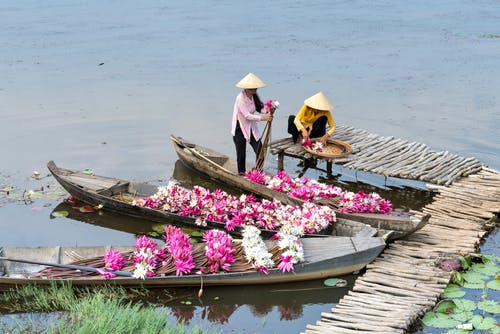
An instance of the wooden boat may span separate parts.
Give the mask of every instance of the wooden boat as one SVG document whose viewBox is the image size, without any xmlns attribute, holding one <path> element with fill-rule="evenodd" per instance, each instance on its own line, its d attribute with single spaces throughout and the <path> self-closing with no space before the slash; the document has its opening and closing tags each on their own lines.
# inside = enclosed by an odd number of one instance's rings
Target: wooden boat
<svg viewBox="0 0 500 334">
<path fill-rule="evenodd" d="M 302 205 L 304 201 L 286 194 L 269 188 L 263 185 L 258 184 L 238 175 L 236 161 L 228 156 L 205 147 L 195 144 L 187 142 L 181 138 L 171 135 L 170 137 L 179 158 L 186 166 L 215 180 L 267 199 L 276 199 L 286 204 L 295 205 Z M 415 211 L 410 213 L 386 215 L 384 214 L 362 213 L 343 213 L 336 209 L 337 220 L 348 219 L 352 221 L 358 221 L 384 231 L 394 231 L 389 240 L 399 239 L 420 229 L 427 224 L 430 215 Z M 323 199 L 316 202 L 317 204 L 328 205 L 336 210 L 335 202 Z"/>
<path fill-rule="evenodd" d="M 76 286 L 113 284 L 130 287 L 170 287 L 233 285 L 245 285 L 266 284 L 307 281 L 348 274 L 363 268 L 380 254 L 385 246 L 385 239 L 378 237 L 338 237 L 333 236 L 326 238 L 301 238 L 304 250 L 304 262 L 296 264 L 293 272 L 283 272 L 276 268 L 270 269 L 267 275 L 257 271 L 247 264 L 251 268 L 243 271 L 220 272 L 213 274 L 191 274 L 179 276 L 172 274 L 141 279 L 128 276 L 117 276 L 111 279 L 106 279 L 90 269 L 103 265 L 102 258 L 106 250 L 113 248 L 123 253 L 132 252 L 133 247 L 0 247 L 0 289 L 29 284 L 46 285 L 54 281 L 66 281 Z M 194 244 L 193 253 L 198 249 L 204 249 L 204 244 Z M 58 264 L 69 264 L 76 267 L 59 269 Z M 131 274 L 133 267 L 128 273 L 124 267 L 120 275 L 127 273 Z M 93 266 L 87 265 L 88 261 L 93 262 Z"/>
<path fill-rule="evenodd" d="M 147 183 L 134 182 L 108 177 L 87 174 L 82 171 L 59 168 L 54 162 L 50 161 L 47 166 L 54 177 L 74 198 L 92 206 L 101 206 L 105 210 L 153 222 L 176 225 L 182 227 L 202 229 L 215 229 L 225 230 L 225 223 L 206 220 L 206 226 L 197 226 L 195 217 L 183 216 L 166 211 L 133 205 L 129 199 L 151 196 L 157 192 L 158 187 Z M 338 218 L 336 223 L 328 230 L 323 232 L 322 237 L 331 235 L 344 236 L 353 236 L 364 229 L 366 233 L 376 234 L 371 230 L 366 228 L 367 224 Z M 274 235 L 276 231 L 261 229 L 261 235 L 266 238 Z M 392 235 L 392 231 L 384 229 L 378 229 L 378 235 L 387 237 Z M 237 236 L 241 235 L 241 227 L 236 227 L 234 231 L 227 232 Z"/>
</svg>

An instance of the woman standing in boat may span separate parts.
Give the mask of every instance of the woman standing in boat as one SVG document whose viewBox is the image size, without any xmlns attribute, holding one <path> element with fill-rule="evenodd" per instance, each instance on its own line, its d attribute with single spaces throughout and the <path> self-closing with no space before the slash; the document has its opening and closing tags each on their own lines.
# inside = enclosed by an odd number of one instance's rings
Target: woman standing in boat
<svg viewBox="0 0 500 334">
<path fill-rule="evenodd" d="M 293 115 L 289 116 L 288 123 L 288 131 L 292 136 L 294 143 L 296 143 L 300 134 L 304 143 L 309 138 L 320 138 L 321 145 L 326 145 L 327 139 L 334 133 L 336 126 L 331 111 L 333 107 L 326 97 L 321 91 L 305 100 L 303 105 L 296 116 Z M 330 130 L 326 131 L 326 126 L 327 122 Z"/>
<path fill-rule="evenodd" d="M 257 115 L 254 113 L 263 111 L 264 105 L 257 94 L 257 89 L 267 86 L 264 82 L 252 73 L 248 73 L 245 77 L 236 84 L 236 87 L 244 89 L 237 95 L 234 105 L 231 133 L 235 144 L 236 150 L 238 170 L 239 175 L 244 175 L 246 168 L 246 142 L 250 143 L 257 157 L 262 147 L 261 136 L 257 124 L 260 121 L 271 121 L 273 117 L 271 114 L 265 115 Z"/>
</svg>

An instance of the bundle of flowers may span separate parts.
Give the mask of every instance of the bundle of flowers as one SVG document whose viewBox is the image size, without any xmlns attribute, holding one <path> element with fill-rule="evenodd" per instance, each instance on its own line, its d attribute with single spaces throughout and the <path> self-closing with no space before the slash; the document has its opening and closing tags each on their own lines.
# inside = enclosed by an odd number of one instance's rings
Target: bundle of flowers
<svg viewBox="0 0 500 334">
<path fill-rule="evenodd" d="M 291 224 L 286 225 L 282 227 L 282 228 L 278 234 L 278 245 L 281 252 L 280 257 L 280 261 L 277 267 L 284 272 L 289 272 L 294 270 L 294 264 L 304 261 L 304 253 L 303 246 L 299 239 L 304 233 L 304 232 L 301 226 Z"/>
<path fill-rule="evenodd" d="M 203 239 L 206 244 L 205 249 L 205 253 L 209 266 L 209 272 L 214 273 L 218 272 L 219 270 L 230 271 L 231 263 L 235 263 L 235 259 L 233 255 L 236 251 L 234 247 L 232 242 L 232 238 L 226 233 L 222 231 L 218 230 L 209 230 L 204 233 Z"/>
<path fill-rule="evenodd" d="M 254 268 L 263 273 L 268 274 L 268 270 L 274 266 L 274 262 L 272 259 L 272 254 L 268 252 L 267 248 L 265 244 L 260 236 L 260 230 L 254 226 L 248 225 L 243 229 L 243 233 L 242 244 L 245 251 L 245 256 L 248 262 L 252 264 Z"/>
<path fill-rule="evenodd" d="M 107 270 L 116 271 L 121 269 L 125 266 L 126 262 L 125 258 L 119 251 L 115 250 L 108 250 L 103 257 L 104 267 Z M 98 269 L 98 271 L 103 277 L 108 278 L 112 278 L 116 276 L 114 273 L 107 271 Z"/>
<path fill-rule="evenodd" d="M 184 234 L 180 228 L 173 226 L 166 226 L 164 229 L 166 234 L 165 237 L 165 248 L 171 255 L 174 261 L 176 268 L 176 275 L 179 276 L 182 274 L 189 274 L 194 267 L 195 267 L 193 259 L 192 249 L 192 245 L 187 234 Z"/>
<path fill-rule="evenodd" d="M 135 250 L 123 254 L 115 250 L 107 251 L 100 262 L 98 258 L 90 260 L 99 273 L 106 278 L 112 278 L 116 276 L 114 273 L 106 270 L 114 271 L 133 268 L 132 277 L 144 279 L 158 275 L 206 274 L 217 273 L 221 271 L 230 272 L 240 272 L 254 269 L 267 275 L 270 269 L 275 267 L 284 272 L 294 271 L 294 265 L 304 261 L 304 253 L 303 246 L 299 238 L 305 234 L 304 225 L 287 222 L 273 238 L 278 241 L 272 244 L 269 250 L 260 235 L 261 231 L 257 227 L 250 225 L 244 227 L 242 233 L 242 239 L 233 242 L 232 238 L 225 232 L 218 230 L 210 230 L 203 233 L 204 244 L 193 247 L 189 236 L 183 233 L 181 229 L 174 226 L 165 226 L 165 247 L 159 247 L 156 242 L 143 235 L 137 238 Z M 74 269 L 67 269 L 67 277 L 74 277 Z M 53 272 L 47 268 L 45 274 L 48 278 Z M 58 278 L 64 276 L 62 271 L 57 271 Z M 99 269 L 104 261 L 105 270 Z"/>
<path fill-rule="evenodd" d="M 339 197 L 340 205 L 339 210 L 346 213 L 365 212 L 387 214 L 392 213 L 392 205 L 390 201 L 382 198 L 376 193 L 367 194 L 362 191 L 355 193 L 344 191 L 339 187 L 317 182 L 309 179 L 305 177 L 292 179 L 286 172 L 280 171 L 273 177 L 267 175 L 263 172 L 254 170 L 245 174 L 245 178 L 251 181 L 265 186 L 276 191 L 282 192 L 307 202 L 314 202 L 315 200 L 333 198 Z"/>
<path fill-rule="evenodd" d="M 268 100 L 264 105 L 264 111 L 265 113 L 269 113 L 274 112 L 278 107 L 279 109 L 279 101 L 275 100 Z"/>
<path fill-rule="evenodd" d="M 135 269 L 132 277 L 144 279 L 146 276 L 149 277 L 155 276 L 155 270 L 163 260 L 166 256 L 166 255 L 161 247 L 160 249 L 156 243 L 145 236 L 140 236 L 136 241 L 136 249 L 134 253 L 134 263 Z"/>
<path fill-rule="evenodd" d="M 179 215 L 196 217 L 199 224 L 203 225 L 205 220 L 224 223 L 227 230 L 232 231 L 237 226 L 251 225 L 270 230 L 276 230 L 282 225 L 290 221 L 296 224 L 305 224 L 307 233 L 319 232 L 335 221 L 335 214 L 333 210 L 325 206 L 312 206 L 306 207 L 285 205 L 276 200 L 272 201 L 266 200 L 259 201 L 252 195 L 242 195 L 238 197 L 229 194 L 219 189 L 212 191 L 196 185 L 192 190 L 186 189 L 173 182 L 169 182 L 168 186 L 159 188 L 158 192 L 152 196 L 134 201 L 134 205 L 169 211 Z"/>
</svg>

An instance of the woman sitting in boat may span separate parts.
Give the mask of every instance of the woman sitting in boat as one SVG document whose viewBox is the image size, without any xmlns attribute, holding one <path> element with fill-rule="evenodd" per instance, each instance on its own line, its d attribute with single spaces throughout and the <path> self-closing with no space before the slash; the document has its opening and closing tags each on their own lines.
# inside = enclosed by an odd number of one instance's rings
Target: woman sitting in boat
<svg viewBox="0 0 500 334">
<path fill-rule="evenodd" d="M 309 138 L 320 138 L 320 142 L 324 145 L 326 145 L 327 139 L 334 133 L 336 126 L 331 111 L 333 107 L 325 95 L 321 91 L 305 100 L 303 105 L 296 116 L 293 115 L 289 116 L 288 123 L 288 131 L 292 136 L 294 143 L 296 143 L 300 135 L 303 144 Z M 326 125 L 328 122 L 329 128 L 326 132 Z"/>
<path fill-rule="evenodd" d="M 270 121 L 274 117 L 270 114 L 266 115 L 257 115 L 254 113 L 263 111 L 264 105 L 257 94 L 257 89 L 267 86 L 264 82 L 251 72 L 241 80 L 235 86 L 244 90 L 237 95 L 234 106 L 231 131 L 236 149 L 238 171 L 239 175 L 244 175 L 246 168 L 246 143 L 249 142 L 253 149 L 257 158 L 262 147 L 261 136 L 257 124 L 260 121 Z"/>
</svg>

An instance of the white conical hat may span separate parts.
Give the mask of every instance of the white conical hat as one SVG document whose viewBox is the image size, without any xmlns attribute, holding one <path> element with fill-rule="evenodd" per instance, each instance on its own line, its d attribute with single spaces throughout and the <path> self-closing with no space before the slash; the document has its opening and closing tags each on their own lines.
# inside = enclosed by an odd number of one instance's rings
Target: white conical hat
<svg viewBox="0 0 500 334">
<path fill-rule="evenodd" d="M 330 111 L 333 107 L 333 105 L 329 102 L 327 98 L 323 93 L 324 92 L 320 92 L 310 97 L 304 101 L 304 104 L 314 109 L 322 110 L 326 110 Z"/>
<path fill-rule="evenodd" d="M 249 73 L 235 85 L 239 88 L 248 89 L 261 88 L 266 86 L 266 85 L 262 80 L 252 73 Z"/>
</svg>

